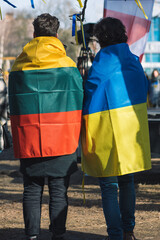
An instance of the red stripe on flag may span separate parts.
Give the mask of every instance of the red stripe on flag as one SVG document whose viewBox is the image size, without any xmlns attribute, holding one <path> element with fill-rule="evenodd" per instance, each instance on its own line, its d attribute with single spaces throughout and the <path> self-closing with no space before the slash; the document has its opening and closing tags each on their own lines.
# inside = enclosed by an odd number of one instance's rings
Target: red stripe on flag
<svg viewBox="0 0 160 240">
<path fill-rule="evenodd" d="M 126 29 L 128 37 L 128 44 L 130 45 L 132 44 L 143 37 L 148 32 L 149 32 L 151 21 L 142 18 L 127 14 L 119 12 L 106 9 L 104 9 L 104 17 L 112 17 L 120 19 L 126 27 Z"/>
<path fill-rule="evenodd" d="M 16 158 L 25 158 L 42 157 L 63 155 L 70 154 L 74 152 L 78 146 L 79 137 L 80 133 L 81 121 L 81 110 L 76 111 L 66 112 L 51 113 L 39 114 L 21 115 L 11 116 L 11 121 L 13 138 L 14 152 Z"/>
<path fill-rule="evenodd" d="M 139 57 L 139 61 L 142 62 L 142 59 L 144 54 L 141 54 Z"/>
</svg>

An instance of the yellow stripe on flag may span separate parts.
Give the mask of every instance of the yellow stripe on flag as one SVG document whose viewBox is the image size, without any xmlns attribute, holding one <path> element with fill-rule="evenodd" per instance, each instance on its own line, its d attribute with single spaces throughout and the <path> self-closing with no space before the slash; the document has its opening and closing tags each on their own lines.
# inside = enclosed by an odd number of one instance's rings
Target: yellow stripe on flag
<svg viewBox="0 0 160 240">
<path fill-rule="evenodd" d="M 146 103 L 120 108 L 95 113 L 83 116 L 82 135 L 82 147 L 83 151 L 82 164 L 82 170 L 90 176 L 99 177 L 117 176 L 145 170 L 150 169 L 151 167 L 150 147 L 148 131 L 147 112 Z"/>
<path fill-rule="evenodd" d="M 55 37 L 39 37 L 32 39 L 23 49 L 23 51 L 16 60 L 15 63 L 12 68 L 12 71 L 17 71 L 43 69 L 57 68 L 66 67 L 76 67 L 76 64 L 71 59 L 66 56 L 66 53 L 63 45 L 60 41 L 60 40 Z"/>
</svg>

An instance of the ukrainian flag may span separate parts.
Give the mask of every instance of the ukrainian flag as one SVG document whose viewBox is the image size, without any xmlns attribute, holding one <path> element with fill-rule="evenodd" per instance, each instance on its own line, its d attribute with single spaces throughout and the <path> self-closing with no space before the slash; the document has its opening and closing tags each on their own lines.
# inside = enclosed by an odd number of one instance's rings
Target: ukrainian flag
<svg viewBox="0 0 160 240">
<path fill-rule="evenodd" d="M 16 60 L 12 68 L 9 79 L 9 95 L 11 122 L 15 157 L 20 158 L 42 157 L 64 155 L 74 153 L 78 145 L 81 123 L 82 104 L 83 98 L 82 79 L 75 63 L 67 56 L 62 43 L 56 37 L 39 37 L 34 39 L 25 46 L 21 55 Z"/>
<path fill-rule="evenodd" d="M 147 96 L 148 84 L 138 57 L 131 53 L 127 44 L 124 43 L 120 44 L 109 46 L 100 50 L 96 57 L 90 70 L 88 79 L 85 85 L 85 94 L 83 110 L 82 145 L 83 156 L 82 157 L 82 170 L 89 175 L 97 177 L 117 176 L 141 171 L 146 170 L 151 168 L 151 163 L 150 148 L 146 102 L 147 100 Z"/>
</svg>

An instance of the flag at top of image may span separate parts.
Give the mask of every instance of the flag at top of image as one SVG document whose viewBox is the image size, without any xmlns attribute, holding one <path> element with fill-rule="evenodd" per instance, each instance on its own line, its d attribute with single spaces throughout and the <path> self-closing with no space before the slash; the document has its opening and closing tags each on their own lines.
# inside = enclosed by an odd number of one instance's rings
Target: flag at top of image
<svg viewBox="0 0 160 240">
<path fill-rule="evenodd" d="M 126 29 L 128 37 L 128 43 L 133 54 L 134 54 L 140 57 L 141 61 L 144 53 L 144 51 L 149 33 L 151 21 L 154 2 L 154 0 L 142 0 L 138 1 L 132 0 L 104 0 L 104 17 L 112 17 L 120 19 L 126 27 Z M 142 10 L 136 3 L 140 3 L 143 8 L 145 13 L 148 18 L 148 20 L 145 16 Z"/>
</svg>

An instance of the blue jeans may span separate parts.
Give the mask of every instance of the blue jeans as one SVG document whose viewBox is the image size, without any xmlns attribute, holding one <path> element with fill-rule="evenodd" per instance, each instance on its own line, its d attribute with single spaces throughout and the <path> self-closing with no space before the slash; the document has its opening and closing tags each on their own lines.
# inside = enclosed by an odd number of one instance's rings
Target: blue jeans
<svg viewBox="0 0 160 240">
<path fill-rule="evenodd" d="M 31 177 L 24 175 L 23 179 L 24 181 L 23 205 L 23 211 L 25 226 L 25 231 L 26 235 L 31 236 L 39 235 L 40 227 L 41 211 L 41 207 L 43 190 L 45 182 L 45 177 Z M 66 176 L 67 177 L 56 178 L 52 177 L 48 177 L 48 184 L 50 200 L 49 203 L 50 227 L 50 229 L 55 236 L 63 234 L 66 230 L 65 226 L 66 222 L 68 206 L 68 202 L 67 191 L 69 185 L 69 181 L 70 177 Z"/>
<path fill-rule="evenodd" d="M 135 197 L 134 178 L 133 174 L 129 174 L 127 175 L 116 177 L 109 177 L 99 178 L 100 185 L 101 189 L 102 198 L 102 202 L 104 214 L 107 226 L 107 231 L 111 240 L 123 240 L 123 232 L 133 232 L 133 231 L 135 224 Z M 118 199 L 118 186 L 119 188 L 119 202 Z"/>
</svg>

